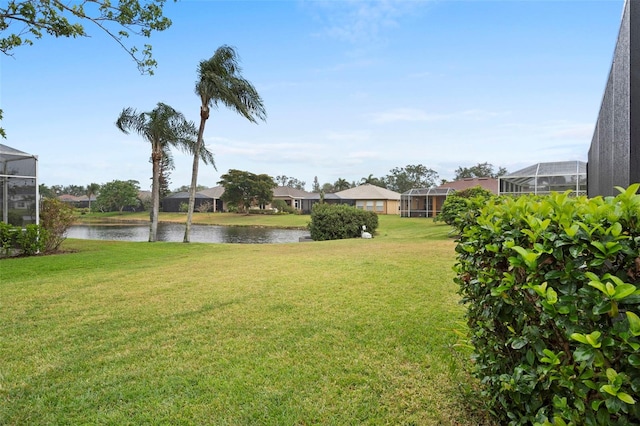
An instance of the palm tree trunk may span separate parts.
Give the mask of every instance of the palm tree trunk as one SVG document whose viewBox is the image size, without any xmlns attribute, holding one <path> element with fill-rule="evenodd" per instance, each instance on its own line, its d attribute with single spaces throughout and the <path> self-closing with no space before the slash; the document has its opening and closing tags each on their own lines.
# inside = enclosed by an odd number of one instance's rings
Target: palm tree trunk
<svg viewBox="0 0 640 426">
<path fill-rule="evenodd" d="M 162 156 L 162 152 L 160 148 L 154 147 L 152 154 L 152 190 L 151 199 L 152 203 L 149 239 L 149 242 L 155 242 L 157 239 L 158 217 L 159 213 L 159 185 L 160 163 Z"/>
<path fill-rule="evenodd" d="M 206 121 L 209 117 L 209 107 L 206 105 L 201 105 L 201 117 L 197 140 L 194 152 L 194 159 L 192 169 L 192 175 L 190 189 L 189 200 L 184 238 L 183 243 L 190 243 L 190 235 L 192 219 L 195 203 L 195 196 L 196 192 L 199 162 L 199 154 L 203 144 L 203 137 Z"/>
</svg>

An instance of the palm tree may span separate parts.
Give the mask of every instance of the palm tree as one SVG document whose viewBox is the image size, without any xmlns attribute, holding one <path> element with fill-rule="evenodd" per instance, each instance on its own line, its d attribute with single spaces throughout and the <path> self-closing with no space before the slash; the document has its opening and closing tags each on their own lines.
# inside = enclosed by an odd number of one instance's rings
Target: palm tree
<svg viewBox="0 0 640 426">
<path fill-rule="evenodd" d="M 159 208 L 159 194 L 160 164 L 169 151 L 171 145 L 191 154 L 195 152 L 196 147 L 195 138 L 196 134 L 195 123 L 187 121 L 182 114 L 164 103 L 158 103 L 156 108 L 149 112 L 140 113 L 131 108 L 124 108 L 116 122 L 118 128 L 127 135 L 131 131 L 139 134 L 144 139 L 151 144 L 152 180 L 152 206 L 149 242 L 156 242 Z M 204 148 L 199 153 L 205 163 L 213 163 L 213 154 Z"/>
<path fill-rule="evenodd" d="M 91 197 L 97 194 L 100 189 L 100 185 L 96 183 L 92 183 L 88 185 L 87 184 L 86 193 L 86 194 L 88 198 L 88 207 L 90 213 L 91 211 Z"/>
<path fill-rule="evenodd" d="M 193 162 L 192 175 L 184 241 L 189 243 L 192 218 L 195 202 L 200 148 L 204 145 L 203 137 L 206 121 L 209 117 L 211 107 L 217 108 L 219 104 L 225 105 L 243 116 L 251 122 L 257 123 L 257 119 L 266 120 L 266 112 L 261 98 L 252 84 L 241 76 L 241 69 L 238 63 L 239 59 L 234 48 L 224 45 L 217 49 L 210 59 L 201 61 L 198 68 L 198 79 L 196 83 L 195 92 L 200 98 L 201 102 L 200 113 L 200 123 Z"/>
<path fill-rule="evenodd" d="M 338 192 L 344 190 L 349 189 L 351 186 L 348 181 L 345 180 L 347 179 L 339 178 L 334 184 L 334 190 Z"/>
</svg>

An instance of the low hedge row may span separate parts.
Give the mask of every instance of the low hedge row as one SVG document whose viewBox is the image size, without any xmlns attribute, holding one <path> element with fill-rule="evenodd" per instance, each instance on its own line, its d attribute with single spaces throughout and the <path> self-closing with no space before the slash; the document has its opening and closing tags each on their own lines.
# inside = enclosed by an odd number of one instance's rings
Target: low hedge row
<svg viewBox="0 0 640 426">
<path fill-rule="evenodd" d="M 470 210 L 462 214 L 457 224 L 460 234 L 457 246 L 456 281 L 467 310 L 470 342 L 474 349 L 474 372 L 481 381 L 481 395 L 500 424 L 609 425 L 640 424 L 640 206 L 639 185 L 633 185 L 615 197 L 600 198 L 570 197 L 568 193 L 539 197 L 502 198 L 491 200 L 480 210 Z"/>
<path fill-rule="evenodd" d="M 369 234 L 374 234 L 378 226 L 378 217 L 375 212 L 362 210 L 348 205 L 337 205 L 320 203 L 313 206 L 311 214 L 311 221 L 308 226 L 311 238 L 316 241 L 352 238 L 360 237 L 363 230 L 363 224 Z"/>
</svg>

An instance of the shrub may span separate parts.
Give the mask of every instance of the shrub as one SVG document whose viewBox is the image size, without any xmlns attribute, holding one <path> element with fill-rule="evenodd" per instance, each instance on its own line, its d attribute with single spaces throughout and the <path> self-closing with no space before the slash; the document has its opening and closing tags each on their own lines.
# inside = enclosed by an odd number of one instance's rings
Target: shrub
<svg viewBox="0 0 640 426">
<path fill-rule="evenodd" d="M 17 248 L 17 241 L 20 229 L 19 227 L 16 227 L 4 222 L 0 222 L 0 248 L 2 251 L 3 255 L 8 256 L 11 254 L 13 249 Z"/>
<path fill-rule="evenodd" d="M 41 225 L 47 232 L 46 244 L 44 248 L 44 252 L 52 252 L 57 250 L 66 237 L 65 234 L 74 221 L 74 213 L 73 208 L 62 202 L 56 199 L 47 198 L 42 201 L 40 208 L 40 221 Z"/>
<path fill-rule="evenodd" d="M 28 225 L 24 228 L 0 222 L 0 248 L 4 256 L 19 255 L 25 255 L 29 256 L 37 254 L 45 249 L 48 233 L 41 226 L 33 224 Z"/>
<path fill-rule="evenodd" d="M 181 202 L 179 206 L 179 212 L 185 213 L 188 212 L 188 208 L 189 204 L 186 202 Z"/>
<path fill-rule="evenodd" d="M 470 342 L 474 348 L 474 373 L 481 379 L 483 397 L 501 424 L 547 424 L 626 425 L 640 422 L 640 318 L 640 195 L 635 195 L 640 185 L 634 185 L 616 197 L 588 199 L 584 197 L 572 198 L 567 193 L 541 197 L 504 198 L 499 201 L 492 200 L 476 215 L 464 215 L 460 224 L 462 232 L 457 245 L 456 281 L 467 309 Z"/>
<path fill-rule="evenodd" d="M 24 230 L 20 230 L 18 234 L 17 242 L 22 255 L 31 256 L 37 254 L 46 249 L 46 245 L 48 238 L 48 233 L 42 226 L 31 224 L 26 226 Z"/>
<path fill-rule="evenodd" d="M 378 217 L 376 213 L 359 209 L 346 205 L 334 205 L 321 203 L 313 206 L 311 217 L 311 221 L 308 227 L 312 239 L 316 241 L 352 238 L 360 237 L 362 232 L 362 225 L 366 226 L 367 231 L 373 235 L 378 226 Z"/>
<path fill-rule="evenodd" d="M 209 201 L 200 204 L 196 209 L 197 212 L 201 213 L 205 213 L 213 210 L 213 203 Z M 182 204 L 186 203 L 182 203 L 180 207 L 181 208 L 182 208 Z M 188 209 L 188 203 L 187 205 L 187 209 Z M 188 210 L 185 210 L 185 212 L 188 211 Z"/>
<path fill-rule="evenodd" d="M 470 188 L 456 192 L 448 196 L 443 204 L 441 212 L 434 218 L 434 221 L 442 221 L 457 228 L 458 218 L 468 211 L 477 211 L 490 199 L 494 197 L 493 193 L 479 186 Z"/>
</svg>

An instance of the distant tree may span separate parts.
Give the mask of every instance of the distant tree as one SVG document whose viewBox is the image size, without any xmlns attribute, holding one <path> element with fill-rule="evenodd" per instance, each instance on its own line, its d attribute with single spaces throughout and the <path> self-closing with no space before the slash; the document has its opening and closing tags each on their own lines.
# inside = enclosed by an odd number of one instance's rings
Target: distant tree
<svg viewBox="0 0 640 426">
<path fill-rule="evenodd" d="M 56 198 L 56 193 L 50 188 L 46 186 L 48 185 L 43 184 L 39 184 L 39 191 L 40 197 L 45 198 Z"/>
<path fill-rule="evenodd" d="M 163 156 L 160 162 L 159 179 L 159 198 L 162 199 L 171 193 L 169 186 L 171 182 L 170 177 L 171 173 L 175 168 L 172 152 L 168 149 L 163 152 Z"/>
<path fill-rule="evenodd" d="M 274 181 L 272 177 L 266 174 L 260 174 L 255 177 L 255 197 L 257 205 L 263 206 L 269 204 L 273 199 L 273 190 L 277 185 Z"/>
<path fill-rule="evenodd" d="M 321 188 L 320 191 L 322 194 L 332 193 L 336 192 L 336 190 L 332 184 L 328 183 L 324 183 Z"/>
<path fill-rule="evenodd" d="M 396 192 L 403 193 L 411 189 L 418 188 L 428 188 L 434 186 L 438 179 L 438 173 L 431 169 L 420 164 L 418 165 L 408 165 L 402 168 L 395 168 L 390 170 L 390 174 L 385 177 L 386 188 Z"/>
<path fill-rule="evenodd" d="M 335 191 L 337 192 L 351 188 L 351 186 L 348 181 L 342 178 L 339 178 L 333 185 Z"/>
<path fill-rule="evenodd" d="M 86 188 L 83 186 L 79 185 L 75 185 L 71 184 L 73 185 L 68 185 L 63 187 L 62 189 L 62 193 L 72 195 L 78 197 L 82 196 L 86 194 Z"/>
<path fill-rule="evenodd" d="M 314 180 L 312 185 L 312 189 L 311 192 L 314 193 L 320 193 L 321 189 L 317 176 L 314 176 Z"/>
<path fill-rule="evenodd" d="M 119 180 L 115 180 L 101 186 L 99 194 L 97 198 L 96 203 L 101 211 L 117 211 L 122 212 L 125 207 L 135 206 L 135 207 L 139 205 L 138 195 L 139 191 L 139 182 L 134 180 L 123 181 Z"/>
<path fill-rule="evenodd" d="M 255 123 L 259 120 L 266 120 L 266 113 L 262 99 L 252 84 L 242 77 L 238 56 L 234 48 L 224 45 L 217 49 L 210 59 L 201 61 L 198 68 L 198 77 L 195 90 L 201 101 L 200 112 L 200 123 L 193 162 L 191 184 L 184 239 L 185 244 L 190 241 L 190 234 L 193 211 L 194 211 L 199 161 L 198 153 L 204 144 L 203 137 L 205 126 L 210 114 L 210 107 L 217 108 L 220 103 L 230 108 L 243 116 L 251 122 Z"/>
<path fill-rule="evenodd" d="M 86 194 L 88 198 L 88 208 L 90 212 L 91 210 L 91 200 L 92 196 L 97 195 L 97 194 L 100 189 L 100 185 L 96 183 L 91 183 L 87 185 L 86 190 Z"/>
<path fill-rule="evenodd" d="M 60 185 L 52 185 L 50 189 L 56 197 L 61 195 L 65 192 L 63 192 L 63 187 Z"/>
<path fill-rule="evenodd" d="M 161 102 L 151 112 L 139 112 L 131 108 L 123 109 L 116 122 L 117 128 L 127 135 L 132 131 L 138 134 L 151 145 L 152 179 L 151 202 L 151 213 L 149 242 L 155 242 L 157 238 L 157 232 L 160 197 L 160 166 L 163 158 L 167 157 L 170 147 L 176 147 L 186 152 L 193 154 L 196 148 L 195 140 L 196 132 L 194 123 L 186 120 L 182 113 Z M 213 155 L 201 145 L 199 154 L 205 163 L 213 163 Z"/>
<path fill-rule="evenodd" d="M 181 192 L 189 192 L 190 189 L 190 185 L 182 185 L 182 186 L 175 188 L 172 192 L 176 193 Z M 203 185 L 197 185 L 196 190 L 196 192 L 206 189 L 208 189 L 208 187 Z"/>
<path fill-rule="evenodd" d="M 306 182 L 296 179 L 298 178 L 288 177 L 284 175 L 276 176 L 275 181 L 279 186 L 288 187 L 301 190 L 305 190 Z"/>
<path fill-rule="evenodd" d="M 494 171 L 494 166 L 487 162 L 483 163 L 479 163 L 474 166 L 468 167 L 459 167 L 455 172 L 456 174 L 454 180 L 485 177 L 490 178 L 497 178 L 506 174 L 507 172 L 507 168 L 499 167 L 497 171 Z"/>
<path fill-rule="evenodd" d="M 267 204 L 272 200 L 273 194 L 273 190 L 277 185 L 273 178 L 265 174 L 256 175 L 250 172 L 232 169 L 222 176 L 218 184 L 222 185 L 225 189 L 222 199 L 226 202 L 237 207 L 241 211 L 247 211 L 251 206 L 256 204 L 260 205 Z"/>
<path fill-rule="evenodd" d="M 386 187 L 386 182 L 385 184 L 384 179 L 378 178 L 373 176 L 373 174 L 371 174 L 367 177 L 363 177 L 360 181 L 359 183 L 360 185 L 367 184 L 373 185 L 381 187 Z"/>
</svg>

